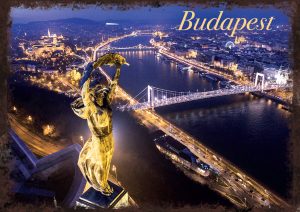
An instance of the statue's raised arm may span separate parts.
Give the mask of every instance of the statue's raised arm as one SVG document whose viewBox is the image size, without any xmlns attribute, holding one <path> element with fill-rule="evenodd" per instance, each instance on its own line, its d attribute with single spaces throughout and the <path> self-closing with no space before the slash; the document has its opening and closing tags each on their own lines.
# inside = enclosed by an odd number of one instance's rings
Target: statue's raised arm
<svg viewBox="0 0 300 212">
<path fill-rule="evenodd" d="M 96 61 L 93 66 L 95 68 L 97 68 L 104 65 L 114 66 L 116 67 L 116 71 L 113 78 L 107 91 L 107 100 L 109 104 L 110 104 L 115 94 L 115 91 L 119 80 L 121 67 L 123 65 L 129 65 L 126 61 L 126 59 L 120 55 L 115 53 L 108 53 L 103 56 Z"/>
</svg>

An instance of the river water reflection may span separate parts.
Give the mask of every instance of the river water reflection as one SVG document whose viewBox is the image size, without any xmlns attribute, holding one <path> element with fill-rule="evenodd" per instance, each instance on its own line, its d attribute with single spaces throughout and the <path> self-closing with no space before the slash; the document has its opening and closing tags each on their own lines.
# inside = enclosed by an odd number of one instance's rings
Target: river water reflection
<svg viewBox="0 0 300 212">
<path fill-rule="evenodd" d="M 220 97 L 165 107 L 157 108 L 156 111 L 171 122 L 180 127 L 197 138 L 206 145 L 210 147 L 225 157 L 244 170 L 263 184 L 283 196 L 287 196 L 288 190 L 289 173 L 288 166 L 288 153 L 289 131 L 288 124 L 290 113 L 282 109 L 279 109 L 278 105 L 263 98 L 255 97 L 251 95 L 233 95 L 235 96 Z M 182 72 L 178 70 L 174 62 L 166 60 L 156 56 L 153 50 L 146 50 L 142 51 L 125 51 L 121 52 L 132 66 L 124 67 L 120 82 L 121 86 L 133 96 L 137 94 L 148 85 L 170 90 L 179 91 L 205 91 L 219 88 L 219 84 L 202 77 L 195 73 L 186 72 Z M 129 38 L 114 43 L 113 46 L 133 46 L 138 44 L 149 45 L 149 36 Z"/>
</svg>

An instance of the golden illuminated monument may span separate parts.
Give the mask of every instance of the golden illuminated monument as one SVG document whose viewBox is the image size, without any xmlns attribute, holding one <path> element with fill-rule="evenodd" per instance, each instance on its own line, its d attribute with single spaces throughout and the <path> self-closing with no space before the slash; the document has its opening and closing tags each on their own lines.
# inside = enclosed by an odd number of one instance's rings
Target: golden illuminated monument
<svg viewBox="0 0 300 212">
<path fill-rule="evenodd" d="M 88 126 L 92 135 L 85 143 L 79 157 L 78 165 L 82 173 L 87 181 L 95 190 L 100 191 L 103 195 L 110 196 L 114 191 L 108 183 L 108 178 L 112 156 L 114 151 L 114 141 L 112 131 L 112 114 L 111 103 L 114 96 L 120 73 L 120 69 L 123 64 L 127 64 L 125 58 L 118 54 L 110 53 L 102 56 L 96 62 L 88 64 L 81 80 L 81 96 L 72 103 L 71 106 L 76 115 L 87 120 Z M 97 68 L 104 65 L 116 66 L 116 71 L 114 77 L 110 84 L 107 86 L 98 83 L 94 87 L 90 87 L 91 83 L 91 73 Z"/>
</svg>

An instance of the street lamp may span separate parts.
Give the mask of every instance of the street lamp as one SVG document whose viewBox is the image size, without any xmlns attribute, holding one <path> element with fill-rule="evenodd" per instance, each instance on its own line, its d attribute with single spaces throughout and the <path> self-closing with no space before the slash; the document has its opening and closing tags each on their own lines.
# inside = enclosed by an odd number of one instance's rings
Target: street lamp
<svg viewBox="0 0 300 212">
<path fill-rule="evenodd" d="M 27 121 L 31 123 L 33 119 L 32 120 L 32 116 L 29 115 L 27 118 Z"/>
<path fill-rule="evenodd" d="M 118 184 L 119 184 L 119 182 L 117 176 L 117 169 L 115 165 L 112 165 L 112 170 L 115 174 L 116 179 Z"/>
<path fill-rule="evenodd" d="M 16 112 L 17 112 L 17 109 L 14 105 L 13 107 L 13 111 Z"/>
<path fill-rule="evenodd" d="M 83 146 L 84 144 L 84 140 L 83 136 L 80 136 L 79 138 L 82 143 Z"/>
</svg>

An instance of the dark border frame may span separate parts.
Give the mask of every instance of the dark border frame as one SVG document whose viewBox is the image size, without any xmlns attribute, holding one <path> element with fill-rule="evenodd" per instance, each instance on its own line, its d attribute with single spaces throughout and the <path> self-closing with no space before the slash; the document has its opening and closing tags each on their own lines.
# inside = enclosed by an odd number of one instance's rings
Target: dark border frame
<svg viewBox="0 0 300 212">
<path fill-rule="evenodd" d="M 223 5 L 229 9 L 235 6 L 246 7 L 252 6 L 259 7 L 274 6 L 283 10 L 290 18 L 292 29 L 292 34 L 290 37 L 290 55 L 293 60 L 293 97 L 292 114 L 290 122 L 290 165 L 292 174 L 289 203 L 294 206 L 294 210 L 300 211 L 300 1 L 296 0 L 202 0 L 192 0 L 187 2 L 176 0 L 97 0 L 46 0 L 42 1 L 32 0 L 7 0 L 1 1 L 0 8 L 0 105 L 0 183 L 1 188 L 0 197 L 0 210 L 4 210 L 33 209 L 41 209 L 29 204 L 27 205 L 22 205 L 11 201 L 10 185 L 9 176 L 10 150 L 8 144 L 8 129 L 9 127 L 7 118 L 8 98 L 7 77 L 9 76 L 8 47 L 10 36 L 10 29 L 12 22 L 10 18 L 10 8 L 22 6 L 26 8 L 34 8 L 39 7 L 45 9 L 56 6 L 61 7 L 70 7 L 74 9 L 79 9 L 89 5 L 96 5 L 96 6 L 109 9 L 115 7 L 120 10 L 124 10 L 135 7 L 149 6 L 152 7 L 159 7 L 172 4 L 193 6 L 200 5 L 205 7 L 209 7 Z M 177 210 L 191 211 L 224 210 L 224 207 L 206 206 L 192 207 L 188 206 Z M 159 208 L 155 206 L 150 206 L 150 208 L 143 208 L 150 211 L 166 209 L 168 208 Z M 47 208 L 50 210 L 54 210 L 54 208 Z"/>
</svg>

